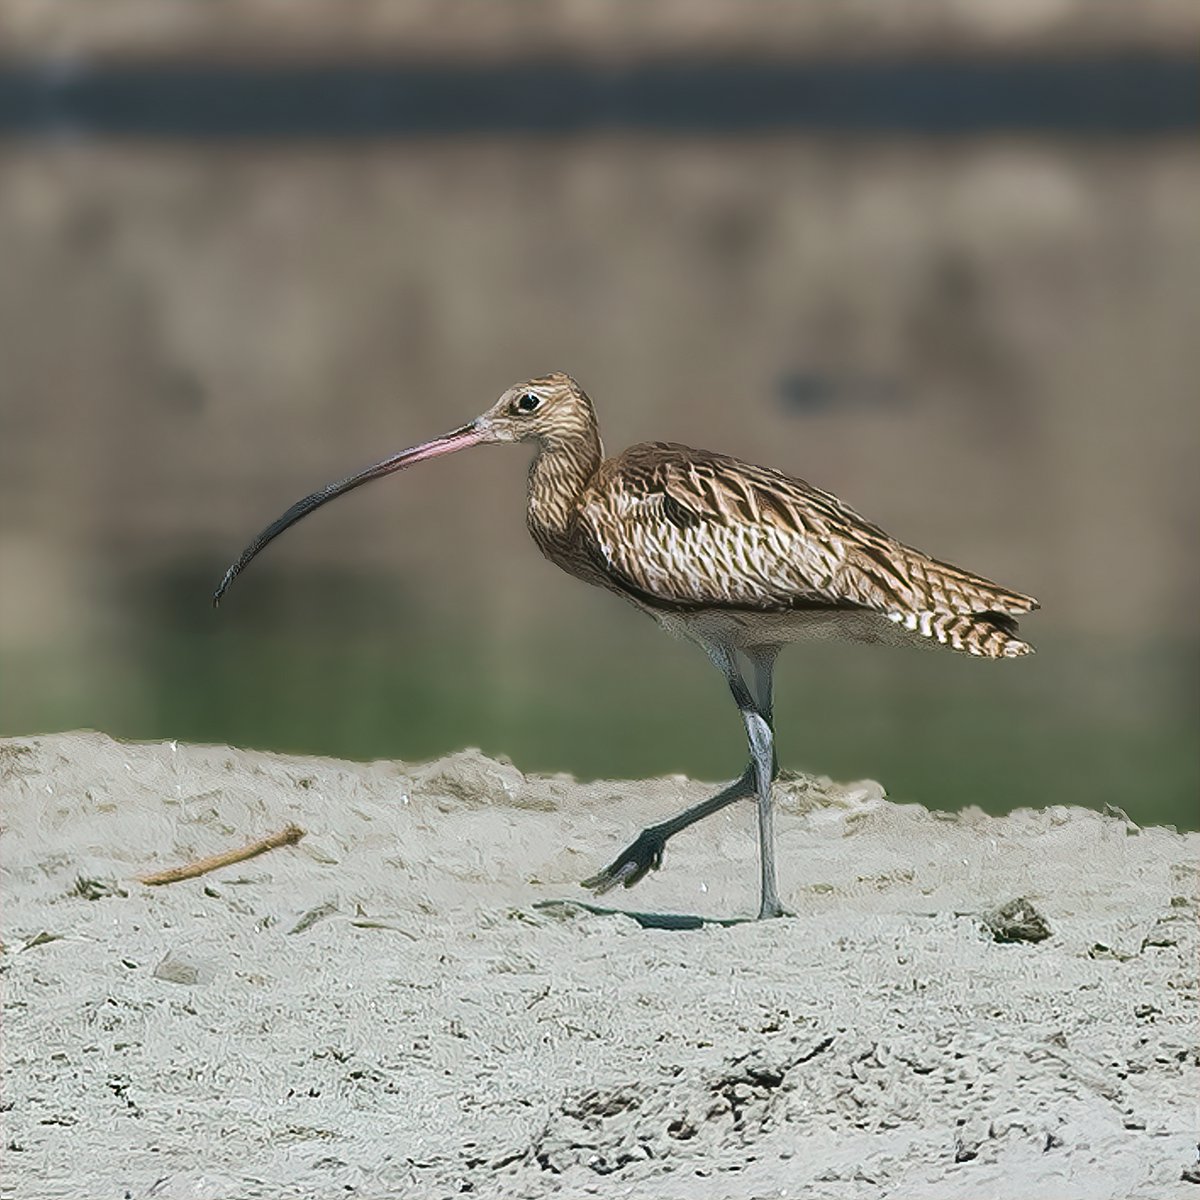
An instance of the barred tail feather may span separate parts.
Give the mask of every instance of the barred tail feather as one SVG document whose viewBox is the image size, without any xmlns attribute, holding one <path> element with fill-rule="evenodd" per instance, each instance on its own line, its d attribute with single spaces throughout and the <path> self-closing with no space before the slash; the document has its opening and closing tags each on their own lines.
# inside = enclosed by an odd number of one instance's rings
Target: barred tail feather
<svg viewBox="0 0 1200 1200">
<path fill-rule="evenodd" d="M 929 611 L 911 612 L 894 611 L 887 614 L 888 618 L 915 634 L 955 650 L 976 656 L 996 659 L 1022 656 L 1033 652 L 1033 647 L 1019 638 L 1017 621 L 1008 613 L 992 611 L 965 614 Z"/>
</svg>

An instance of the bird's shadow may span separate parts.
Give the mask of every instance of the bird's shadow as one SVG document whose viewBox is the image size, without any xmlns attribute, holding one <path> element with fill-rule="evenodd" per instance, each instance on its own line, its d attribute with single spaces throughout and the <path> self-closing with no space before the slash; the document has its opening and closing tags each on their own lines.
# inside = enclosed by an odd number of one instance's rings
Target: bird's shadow
<svg viewBox="0 0 1200 1200">
<path fill-rule="evenodd" d="M 574 899 L 549 899 L 535 902 L 533 908 L 567 916 L 568 910 L 576 909 L 595 915 L 617 915 L 629 918 L 645 929 L 672 930 L 695 930 L 710 926 L 728 927 L 753 923 L 753 919 L 748 917 L 720 918 L 686 914 L 631 911 L 592 904 L 588 902 Z"/>
</svg>

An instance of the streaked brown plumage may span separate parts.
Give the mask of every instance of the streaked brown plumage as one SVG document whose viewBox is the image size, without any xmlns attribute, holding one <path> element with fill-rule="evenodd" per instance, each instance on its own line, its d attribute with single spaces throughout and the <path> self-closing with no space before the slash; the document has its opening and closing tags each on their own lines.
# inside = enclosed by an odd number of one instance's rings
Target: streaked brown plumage
<svg viewBox="0 0 1200 1200">
<path fill-rule="evenodd" d="M 1012 615 L 1030 611 L 1037 602 L 901 545 L 832 496 L 783 473 L 670 443 L 636 446 L 603 465 L 581 497 L 578 539 L 590 555 L 599 557 L 611 579 L 651 608 L 688 613 L 713 609 L 781 614 L 801 637 L 811 614 L 871 612 L 923 639 L 989 658 L 1025 654 L 1030 648 L 1015 637 Z M 770 622 L 768 638 L 777 637 L 782 623 Z M 746 638 L 753 638 L 757 627 L 749 623 Z"/>
<path fill-rule="evenodd" d="M 831 495 L 779 471 L 671 443 L 641 444 L 605 460 L 590 398 L 568 375 L 557 373 L 515 385 L 483 416 L 450 434 L 405 451 L 301 500 L 256 538 L 222 580 L 213 602 L 267 542 L 321 504 L 361 484 L 431 457 L 486 442 L 533 441 L 538 449 L 530 469 L 527 524 L 543 554 L 572 575 L 620 594 L 666 627 L 699 643 L 724 673 L 746 724 L 752 760 L 742 777 L 722 793 L 671 820 L 649 828 L 605 870 L 584 883 L 598 891 L 632 885 L 660 863 L 664 845 L 674 833 L 742 796 L 756 794 L 759 803 L 762 880 L 761 917 L 782 913 L 775 885 L 770 787 L 775 774 L 771 694 L 774 660 L 781 646 L 804 637 L 838 636 L 860 640 L 947 647 L 980 657 L 1008 659 L 1032 651 L 1018 636 L 1017 617 L 1039 607 L 1035 600 L 905 546 Z M 736 660 L 740 653 L 751 668 L 749 677 Z"/>
</svg>

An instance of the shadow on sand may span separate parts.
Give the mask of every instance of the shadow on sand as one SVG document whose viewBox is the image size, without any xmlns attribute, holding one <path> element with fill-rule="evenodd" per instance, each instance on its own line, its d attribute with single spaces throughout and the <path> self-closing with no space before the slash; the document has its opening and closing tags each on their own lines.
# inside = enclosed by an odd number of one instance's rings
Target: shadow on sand
<svg viewBox="0 0 1200 1200">
<path fill-rule="evenodd" d="M 631 911 L 595 905 L 584 901 L 554 899 L 535 902 L 534 908 L 566 916 L 571 909 L 581 910 L 594 915 L 619 915 L 634 920 L 641 928 L 668 930 L 694 930 L 709 926 L 719 926 L 726 927 L 754 923 L 750 917 L 723 918 L 707 917 L 691 914 L 656 913 Z"/>
</svg>

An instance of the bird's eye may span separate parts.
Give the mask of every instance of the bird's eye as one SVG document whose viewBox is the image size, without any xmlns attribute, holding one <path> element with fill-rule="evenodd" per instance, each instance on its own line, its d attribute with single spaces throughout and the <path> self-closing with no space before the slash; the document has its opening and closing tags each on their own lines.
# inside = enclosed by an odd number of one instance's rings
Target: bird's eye
<svg viewBox="0 0 1200 1200">
<path fill-rule="evenodd" d="M 521 395 L 516 402 L 515 407 L 517 411 L 524 413 L 530 413 L 537 409 L 541 403 L 541 398 L 535 393 L 530 392 Z"/>
</svg>

